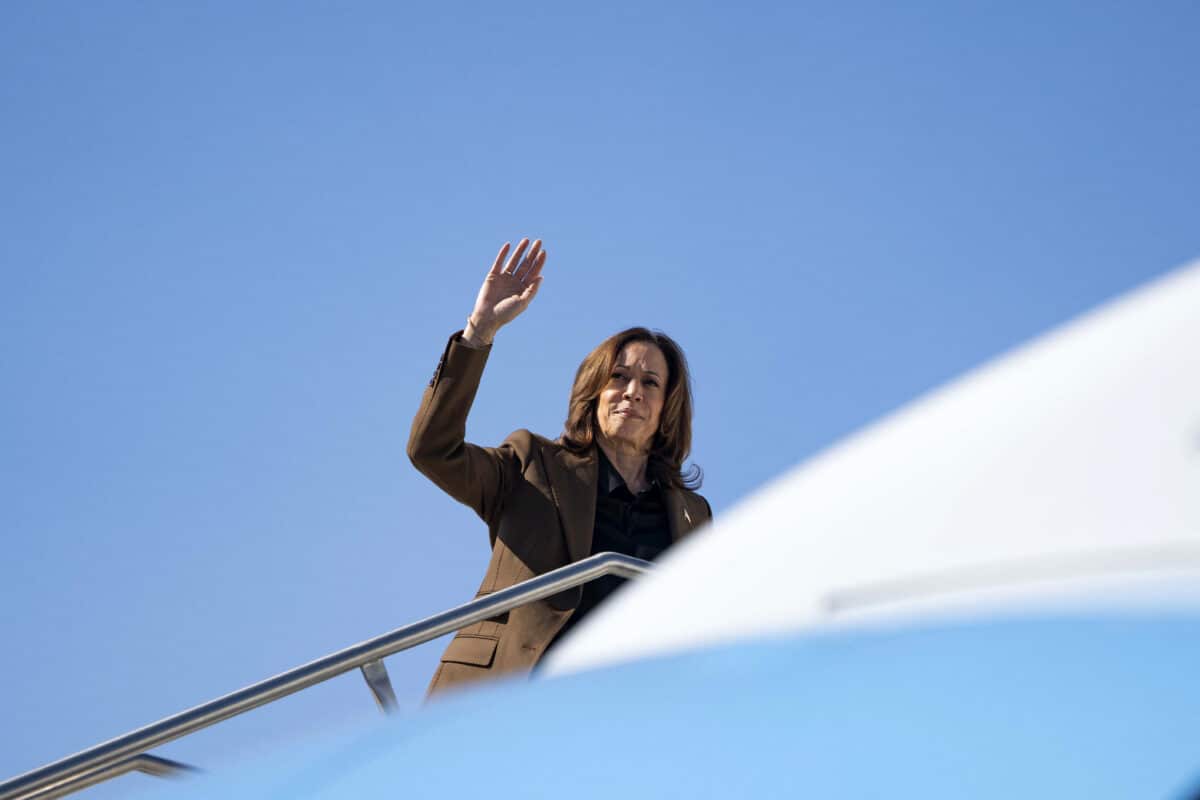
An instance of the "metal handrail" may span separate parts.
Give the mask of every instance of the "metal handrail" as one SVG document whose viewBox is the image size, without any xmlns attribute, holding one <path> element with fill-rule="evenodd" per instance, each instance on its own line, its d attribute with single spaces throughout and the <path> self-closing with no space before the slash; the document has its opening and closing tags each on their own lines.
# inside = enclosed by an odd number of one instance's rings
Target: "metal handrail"
<svg viewBox="0 0 1200 800">
<path fill-rule="evenodd" d="M 192 766 L 160 757 L 143 753 L 129 758 L 104 765 L 41 789 L 19 796 L 24 800 L 54 800 L 133 771 L 137 771 L 159 777 L 176 778 L 201 772 Z"/>
<path fill-rule="evenodd" d="M 122 773 L 112 771 L 132 757 L 140 756 L 150 749 L 284 697 L 354 669 L 373 665 L 363 673 L 375 693 L 372 675 L 382 670 L 381 659 L 533 601 L 544 599 L 608 574 L 631 579 L 650 572 L 652 565 L 643 560 L 611 552 L 592 556 L 347 648 L 82 751 L 16 777 L 0 784 L 0 800 L 29 800 L 34 797 L 58 796 L 96 782 L 86 780 L 104 772 L 99 781 Z M 378 692 L 375 698 L 386 708 Z"/>
</svg>

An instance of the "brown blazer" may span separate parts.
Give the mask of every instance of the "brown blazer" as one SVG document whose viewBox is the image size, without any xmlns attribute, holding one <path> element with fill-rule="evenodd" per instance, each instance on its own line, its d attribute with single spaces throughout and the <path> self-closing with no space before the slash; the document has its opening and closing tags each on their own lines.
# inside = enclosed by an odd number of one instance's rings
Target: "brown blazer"
<svg viewBox="0 0 1200 800">
<path fill-rule="evenodd" d="M 596 448 L 583 457 L 552 441 L 522 429 L 511 434 L 498 448 L 481 447 L 464 441 L 466 421 L 491 348 L 472 348 L 460 342 L 457 332 L 450 339 L 414 419 L 406 452 L 415 466 L 448 494 L 473 509 L 487 523 L 493 553 L 476 597 L 488 594 L 591 555 L 598 474 Z M 458 632 L 447 648 L 430 685 L 430 693 L 504 673 L 530 670 L 581 601 L 581 587 L 512 610 L 498 618 L 471 625 Z M 695 492 L 671 489 L 665 495 L 672 540 L 677 541 L 712 518 L 709 503 Z"/>
</svg>

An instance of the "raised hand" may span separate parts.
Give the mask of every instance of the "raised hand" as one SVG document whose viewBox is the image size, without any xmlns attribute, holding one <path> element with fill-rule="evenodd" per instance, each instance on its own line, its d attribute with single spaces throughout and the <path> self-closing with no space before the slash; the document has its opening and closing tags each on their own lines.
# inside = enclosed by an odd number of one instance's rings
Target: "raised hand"
<svg viewBox="0 0 1200 800">
<path fill-rule="evenodd" d="M 546 253 L 540 240 L 536 240 L 528 251 L 529 239 L 521 239 L 511 258 L 504 264 L 510 248 L 509 242 L 502 246 L 482 285 L 462 337 L 469 345 L 488 345 L 498 330 L 510 322 L 526 309 L 536 294 L 542 280 L 540 273 L 546 259 Z"/>
</svg>

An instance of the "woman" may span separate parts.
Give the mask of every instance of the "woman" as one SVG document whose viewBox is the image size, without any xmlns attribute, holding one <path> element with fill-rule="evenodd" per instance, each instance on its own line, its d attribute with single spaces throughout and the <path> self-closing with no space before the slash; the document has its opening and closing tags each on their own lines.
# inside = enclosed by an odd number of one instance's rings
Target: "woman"
<svg viewBox="0 0 1200 800">
<path fill-rule="evenodd" d="M 679 347 L 666 335 L 635 327 L 609 338 L 584 359 L 575 377 L 564 434 L 555 442 L 521 429 L 513 433 L 499 447 L 487 448 L 464 442 L 466 421 L 495 334 L 527 308 L 537 292 L 546 255 L 539 241 L 522 240 L 506 264 L 510 244 L 503 245 L 484 281 L 465 329 L 451 336 L 413 422 L 407 453 L 416 467 L 451 496 L 474 509 L 488 525 L 493 554 L 477 595 L 485 595 L 602 551 L 612 550 L 650 559 L 712 517 L 709 503 L 691 489 L 698 488 L 698 476 L 685 476 L 680 469 L 690 450 L 691 393 L 686 361 Z M 616 578 L 604 578 L 462 629 L 449 644 L 429 688 L 431 693 L 503 673 L 530 670 L 553 643 L 620 583 Z"/>
</svg>

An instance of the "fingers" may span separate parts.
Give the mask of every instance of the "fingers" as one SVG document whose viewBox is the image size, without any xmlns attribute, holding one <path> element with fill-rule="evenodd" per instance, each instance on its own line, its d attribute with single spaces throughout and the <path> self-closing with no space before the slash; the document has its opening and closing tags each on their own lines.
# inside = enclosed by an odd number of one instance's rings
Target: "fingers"
<svg viewBox="0 0 1200 800">
<path fill-rule="evenodd" d="M 521 266 L 514 275 L 517 278 L 523 282 L 528 282 L 536 273 L 532 272 L 539 264 L 544 262 L 544 251 L 541 250 L 541 241 L 537 240 L 525 259 Z"/>
<path fill-rule="evenodd" d="M 536 295 L 543 279 L 542 277 L 538 276 L 529 283 L 521 294 L 519 299 L 523 306 L 527 306 Z"/>
<path fill-rule="evenodd" d="M 525 282 L 530 282 L 538 278 L 540 274 L 547 257 L 547 251 L 543 250 L 532 261 L 528 269 L 519 277 Z"/>
<path fill-rule="evenodd" d="M 514 274 L 521 264 L 524 252 L 530 241 L 526 238 L 522 238 L 516 250 L 510 259 L 507 266 L 503 271 L 508 274 Z"/>
<path fill-rule="evenodd" d="M 521 239 L 506 266 L 503 266 L 505 257 L 509 253 L 510 243 L 506 242 L 501 248 L 488 274 L 492 276 L 503 274 L 508 274 L 526 284 L 538 277 L 546 259 L 546 251 L 542 249 L 542 243 L 540 239 L 534 241 L 532 247 L 526 252 L 529 242 L 528 238 Z"/>
<path fill-rule="evenodd" d="M 505 256 L 510 248 L 510 243 L 506 242 L 500 249 L 496 258 L 488 274 L 491 275 L 495 275 L 500 274 Z"/>
</svg>

